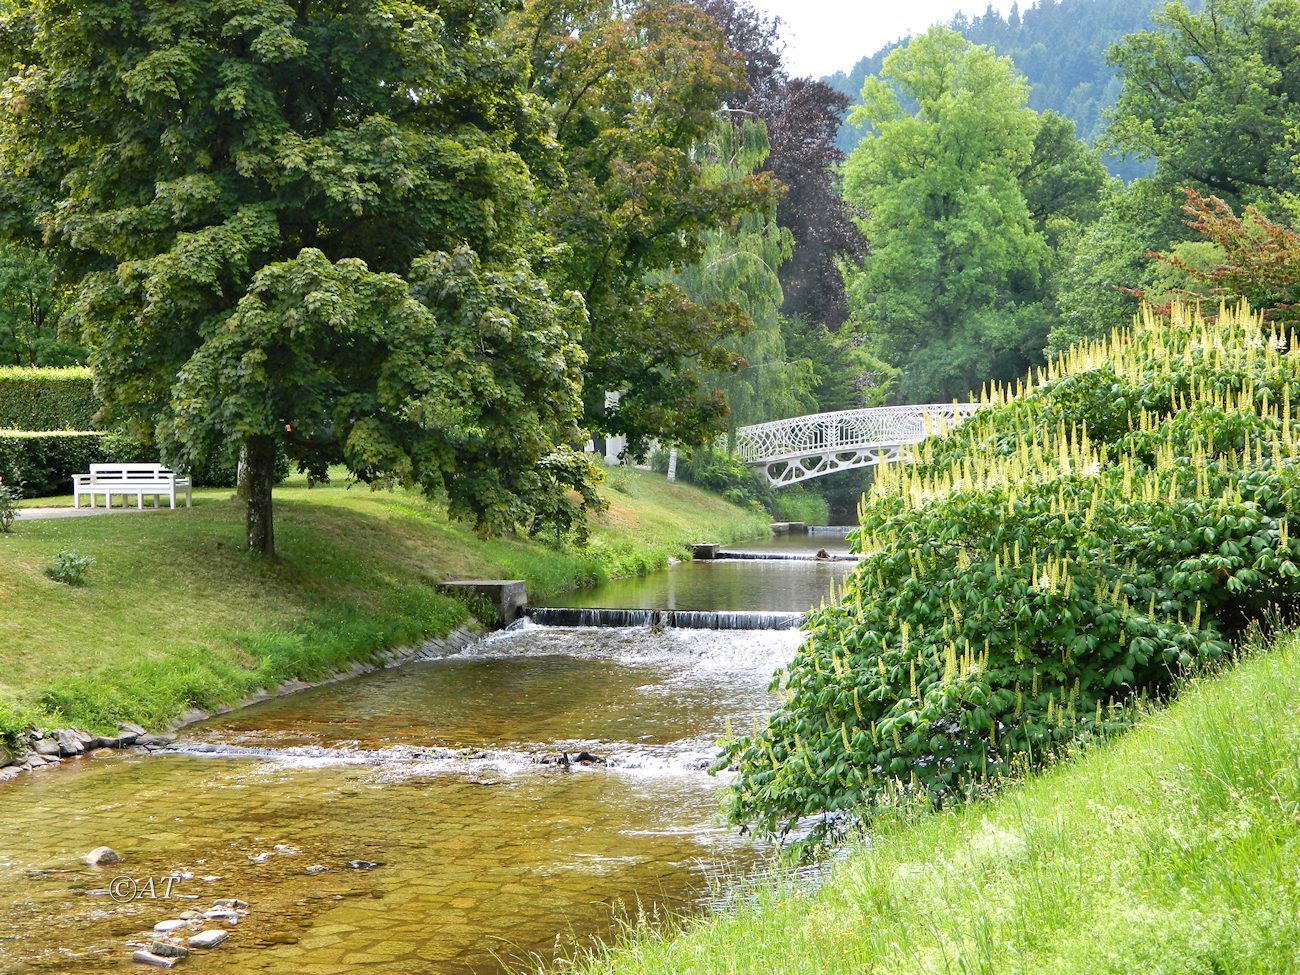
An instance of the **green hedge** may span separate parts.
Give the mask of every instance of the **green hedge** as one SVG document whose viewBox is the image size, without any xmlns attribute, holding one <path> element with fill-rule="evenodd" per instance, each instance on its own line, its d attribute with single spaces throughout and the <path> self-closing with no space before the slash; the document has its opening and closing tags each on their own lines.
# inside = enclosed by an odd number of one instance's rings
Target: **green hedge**
<svg viewBox="0 0 1300 975">
<path fill-rule="evenodd" d="M 17 485 L 26 497 L 71 493 L 71 474 L 87 472 L 90 464 L 136 459 L 126 452 L 130 441 L 123 437 L 95 432 L 30 432 L 4 431 L 0 434 L 0 475 L 6 485 Z"/>
<path fill-rule="evenodd" d="M 27 497 L 70 494 L 72 474 L 87 472 L 91 463 L 157 463 L 160 458 L 155 448 L 142 444 L 123 434 L 88 431 L 25 432 L 0 430 L 0 477 L 6 485 L 17 485 Z M 235 487 L 234 466 L 215 461 L 191 473 L 194 485 L 201 487 Z M 281 452 L 276 461 L 276 484 L 281 482 L 289 475 L 289 463 Z"/>
<path fill-rule="evenodd" d="M 93 418 L 100 405 L 94 394 L 90 370 L 86 368 L 40 368 L 0 367 L 0 429 L 35 431 L 85 431 L 93 428 Z"/>
</svg>

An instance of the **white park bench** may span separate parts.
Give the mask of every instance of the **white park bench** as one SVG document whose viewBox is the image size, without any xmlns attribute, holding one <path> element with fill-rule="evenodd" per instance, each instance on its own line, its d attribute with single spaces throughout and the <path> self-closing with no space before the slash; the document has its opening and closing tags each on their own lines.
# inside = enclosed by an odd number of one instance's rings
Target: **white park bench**
<svg viewBox="0 0 1300 975">
<path fill-rule="evenodd" d="M 175 509 L 177 492 L 183 490 L 186 507 L 191 507 L 192 481 L 187 477 L 179 477 L 161 464 L 91 464 L 89 474 L 73 474 L 74 507 L 79 508 L 82 496 L 88 496 L 91 508 L 95 507 L 96 495 L 103 494 L 106 508 L 112 506 L 112 495 L 122 495 L 124 507 L 128 497 L 135 496 L 138 508 L 144 508 L 144 496 L 152 496 L 154 508 L 158 507 L 160 497 L 168 497 L 171 508 Z"/>
</svg>

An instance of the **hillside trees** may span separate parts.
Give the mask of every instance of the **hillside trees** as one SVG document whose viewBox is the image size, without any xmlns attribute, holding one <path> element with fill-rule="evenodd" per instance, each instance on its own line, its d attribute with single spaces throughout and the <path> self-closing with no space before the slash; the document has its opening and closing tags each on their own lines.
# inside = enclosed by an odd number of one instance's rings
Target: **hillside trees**
<svg viewBox="0 0 1300 975">
<path fill-rule="evenodd" d="M 73 284 L 72 313 L 83 326 L 99 393 L 111 414 L 158 441 L 175 463 L 243 448 L 249 470 L 247 541 L 256 552 L 274 551 L 270 487 L 276 450 L 312 467 L 343 461 L 363 482 L 415 484 L 486 527 L 529 527 L 541 517 L 564 517 L 570 488 L 589 497 L 587 465 L 570 451 L 579 441 L 582 303 L 551 291 L 524 260 L 546 244 L 535 231 L 536 192 L 522 153 L 541 158 L 547 130 L 523 92 L 517 68 L 492 39 L 503 12 L 493 0 L 463 0 L 434 7 L 410 2 L 231 3 L 209 0 L 133 4 L 29 0 L 11 5 L 3 24 L 8 60 L 23 67 L 4 84 L 0 182 L 8 234 L 42 242 L 62 279 Z"/>
<path fill-rule="evenodd" d="M 1027 90 L 1009 60 L 972 45 L 950 30 L 935 28 L 887 57 L 881 77 L 868 79 L 852 120 L 870 129 L 845 166 L 845 192 L 851 203 L 867 214 L 861 225 L 872 249 L 848 281 L 853 314 L 887 361 L 902 369 L 898 394 L 906 401 L 948 400 L 964 396 L 987 379 L 1010 378 L 1037 358 L 1050 317 L 1054 273 L 1082 223 L 1091 218 L 1104 175 L 1094 154 L 1075 139 L 1070 123 L 1050 113 L 1040 116 L 1026 106 Z"/>
<path fill-rule="evenodd" d="M 1231 205 L 1266 202 L 1294 187 L 1294 133 L 1299 122 L 1300 68 L 1294 53 L 1300 42 L 1300 4 L 1293 0 L 1207 0 L 1203 11 L 1194 14 L 1184 3 L 1172 2 L 1155 15 L 1156 28 L 1126 36 L 1109 54 L 1123 85 L 1106 138 L 1115 148 L 1155 161 L 1157 179 L 1180 188 L 1186 186 L 1221 197 Z"/>
<path fill-rule="evenodd" d="M 1116 151 L 1130 152 L 1154 164 L 1154 173 L 1106 195 L 1100 220 L 1089 229 L 1064 280 L 1063 312 L 1048 345 L 1055 352 L 1082 338 L 1102 336 L 1137 311 L 1136 293 L 1156 294 L 1171 282 L 1168 270 L 1146 260 L 1149 251 L 1195 253 L 1192 230 L 1178 219 L 1185 189 L 1222 200 L 1227 207 L 1253 206 L 1270 219 L 1295 211 L 1294 161 L 1300 76 L 1293 54 L 1300 37 L 1300 5 L 1291 0 L 1210 0 L 1206 4 L 1171 3 L 1156 14 L 1154 27 L 1126 37 L 1109 52 L 1122 86 L 1105 143 Z"/>
</svg>

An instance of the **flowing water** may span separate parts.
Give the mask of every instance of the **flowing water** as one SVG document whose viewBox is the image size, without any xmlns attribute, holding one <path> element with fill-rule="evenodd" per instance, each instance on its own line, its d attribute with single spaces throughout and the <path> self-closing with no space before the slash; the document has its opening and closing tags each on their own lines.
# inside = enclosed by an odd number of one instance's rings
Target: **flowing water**
<svg viewBox="0 0 1300 975">
<path fill-rule="evenodd" d="M 747 728 L 770 710 L 769 677 L 798 645 L 799 632 L 524 627 L 498 634 L 444 659 L 414 663 L 268 701 L 185 729 L 175 750 L 151 755 L 103 752 L 0 785 L 0 973 L 136 971 L 127 943 L 147 940 L 153 924 L 234 896 L 251 904 L 222 947 L 187 959 L 188 971 L 217 973 L 487 973 L 533 966 L 613 930 L 621 916 L 691 909 L 706 894 L 710 878 L 737 877 L 770 852 L 717 822 L 719 780 L 706 772 L 728 722 Z M 616 584 L 584 596 L 609 607 L 632 592 L 668 594 L 701 609 L 806 609 L 845 564 L 755 563 L 735 567 L 757 571 L 762 584 L 744 583 L 724 565 L 682 565 L 629 586 Z M 146 894 L 126 904 L 102 894 L 116 876 L 131 877 Z M 79 857 L 104 844 L 125 857 L 117 867 L 86 868 Z"/>
</svg>

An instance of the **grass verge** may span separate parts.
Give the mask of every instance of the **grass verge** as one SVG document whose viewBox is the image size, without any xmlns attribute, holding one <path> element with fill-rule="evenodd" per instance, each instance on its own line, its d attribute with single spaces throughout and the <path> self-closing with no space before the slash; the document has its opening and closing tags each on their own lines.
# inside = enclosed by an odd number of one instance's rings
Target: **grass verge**
<svg viewBox="0 0 1300 975">
<path fill-rule="evenodd" d="M 415 494 L 290 482 L 275 492 L 278 560 L 252 559 L 240 550 L 242 509 L 227 490 L 198 491 L 192 511 L 41 521 L 19 517 L 12 535 L 0 535 L 0 734 L 34 723 L 109 730 L 121 719 L 159 728 L 191 707 L 214 709 L 290 679 L 315 680 L 390 648 L 445 634 L 470 618 L 465 605 L 434 590 L 436 582 L 454 578 L 524 578 L 535 602 L 566 589 L 660 568 L 693 540 L 737 541 L 766 531 L 766 518 L 730 505 L 712 494 L 639 471 L 612 470 L 604 488 L 612 507 L 595 520 L 589 547 L 555 549 L 524 538 L 481 538 Z M 93 557 L 84 587 L 59 584 L 44 572 L 60 551 Z"/>
<path fill-rule="evenodd" d="M 1295 973 L 1300 965 L 1300 638 L 1289 636 L 1219 677 L 1193 683 L 1172 706 L 1145 719 L 1131 732 L 1005 791 L 992 801 L 940 814 L 901 815 L 880 824 L 816 890 L 772 889 L 730 913 L 696 922 L 677 935 L 647 930 L 582 970 L 589 974 L 639 975 L 844 973 L 1034 975 Z"/>
</svg>

